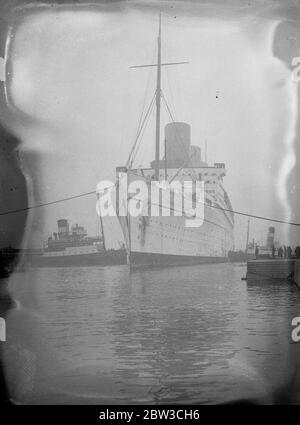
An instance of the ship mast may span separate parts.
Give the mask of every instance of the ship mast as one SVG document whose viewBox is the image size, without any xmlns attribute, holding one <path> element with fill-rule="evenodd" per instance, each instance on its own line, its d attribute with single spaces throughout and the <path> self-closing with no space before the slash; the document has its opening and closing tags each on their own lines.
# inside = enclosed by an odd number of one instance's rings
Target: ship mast
<svg viewBox="0 0 300 425">
<path fill-rule="evenodd" d="M 159 16 L 159 30 L 157 42 L 158 44 L 157 69 L 157 73 L 156 94 L 156 129 L 155 152 L 155 180 L 158 181 L 159 179 L 159 172 L 160 168 L 159 164 L 160 156 L 160 120 L 161 98 L 161 13 Z"/>
<path fill-rule="evenodd" d="M 104 228 L 101 214 L 99 217 L 100 226 L 101 228 L 102 240 L 103 250 L 106 251 L 105 237 L 104 232 Z"/>
<path fill-rule="evenodd" d="M 189 62 L 184 61 L 178 62 L 174 62 L 162 63 L 161 60 L 161 13 L 159 16 L 159 29 L 157 41 L 158 47 L 157 64 L 152 64 L 138 65 L 130 66 L 130 68 L 146 68 L 155 66 L 157 67 L 156 90 L 155 94 L 156 104 L 156 126 L 155 149 L 155 178 L 158 182 L 159 179 L 160 163 L 160 120 L 161 116 L 160 112 L 161 108 L 161 97 L 162 93 L 161 86 L 161 70 L 162 66 L 166 66 L 186 64 Z M 137 140 L 136 140 L 131 151 L 130 156 L 134 150 Z"/>
<path fill-rule="evenodd" d="M 248 250 L 249 238 L 250 222 L 250 217 L 248 220 L 247 230 L 246 245 L 246 251 L 245 249 L 246 253 Z"/>
</svg>

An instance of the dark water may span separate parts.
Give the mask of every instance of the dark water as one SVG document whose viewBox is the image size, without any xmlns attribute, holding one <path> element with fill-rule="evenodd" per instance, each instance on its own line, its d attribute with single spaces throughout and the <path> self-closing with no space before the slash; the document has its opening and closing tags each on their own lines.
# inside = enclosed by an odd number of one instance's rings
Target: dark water
<svg viewBox="0 0 300 425">
<path fill-rule="evenodd" d="M 17 307 L 11 310 L 7 317 L 7 340 L 4 351 L 7 378 L 14 401 L 25 403 L 214 403 L 238 399 L 254 399 L 264 402 L 272 402 L 277 392 L 288 393 L 295 374 L 300 345 L 291 341 L 291 319 L 300 314 L 300 291 L 287 284 L 250 285 L 240 279 L 246 272 L 244 265 L 221 264 L 129 272 L 126 266 L 78 268 L 38 269 L 23 273 L 15 273 L 9 280 L 10 292 L 17 302 Z"/>
</svg>

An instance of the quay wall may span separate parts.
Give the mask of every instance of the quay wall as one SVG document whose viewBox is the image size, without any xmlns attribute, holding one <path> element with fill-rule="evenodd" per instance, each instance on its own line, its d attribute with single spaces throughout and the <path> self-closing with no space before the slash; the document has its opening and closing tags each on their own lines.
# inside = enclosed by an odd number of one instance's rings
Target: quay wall
<svg viewBox="0 0 300 425">
<path fill-rule="evenodd" d="M 278 282 L 284 281 L 292 277 L 295 272 L 295 263 L 299 262 L 297 266 L 299 268 L 298 273 L 299 281 L 300 281 L 300 260 L 290 259 L 261 259 L 256 260 L 252 260 L 247 262 L 247 273 L 246 277 L 247 281 L 255 281 L 253 282 L 266 281 Z"/>
<path fill-rule="evenodd" d="M 294 275 L 294 280 L 297 285 L 300 286 L 300 260 L 295 260 Z"/>
</svg>

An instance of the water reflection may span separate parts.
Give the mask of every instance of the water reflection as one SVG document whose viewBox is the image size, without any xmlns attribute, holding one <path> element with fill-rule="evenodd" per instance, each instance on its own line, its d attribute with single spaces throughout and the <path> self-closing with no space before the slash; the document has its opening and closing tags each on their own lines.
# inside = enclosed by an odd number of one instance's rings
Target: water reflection
<svg viewBox="0 0 300 425">
<path fill-rule="evenodd" d="M 24 403 L 221 403 L 236 399 L 250 399 L 262 402 L 274 402 L 278 391 L 288 388 L 295 373 L 297 354 L 297 344 L 292 344 L 290 323 L 300 305 L 299 292 L 287 285 L 248 285 L 240 279 L 245 273 L 245 267 L 225 264 L 130 272 L 126 266 L 78 268 L 39 269 L 13 274 L 9 281 L 9 291 L 18 304 L 7 316 L 7 330 L 9 337 L 4 349 L 6 375 L 13 400 Z"/>
</svg>

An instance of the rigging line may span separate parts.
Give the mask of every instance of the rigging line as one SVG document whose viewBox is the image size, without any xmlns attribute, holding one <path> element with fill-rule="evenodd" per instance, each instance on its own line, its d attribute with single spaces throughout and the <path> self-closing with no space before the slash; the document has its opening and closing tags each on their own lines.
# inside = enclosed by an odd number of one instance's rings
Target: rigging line
<svg viewBox="0 0 300 425">
<path fill-rule="evenodd" d="M 197 178 L 196 174 L 194 170 L 191 165 L 190 160 L 191 160 L 191 156 L 187 151 L 182 140 L 182 138 L 178 131 L 178 129 L 175 121 L 171 112 L 168 104 L 163 93 L 162 94 L 162 99 L 163 99 L 168 112 L 172 121 L 173 121 L 177 135 L 185 152 L 187 158 L 187 162 L 190 163 L 190 168 L 192 169 L 192 173 L 194 174 L 195 179 Z"/>
<path fill-rule="evenodd" d="M 203 218 L 203 221 L 207 222 L 226 231 L 227 231 L 227 229 L 219 224 L 207 219 Z M 174 209 L 176 208 L 170 206 L 169 210 L 175 212 L 181 212 L 182 214 L 182 211 L 178 209 Z M 163 205 L 160 203 L 151 202 L 152 205 L 161 206 Z M 131 197 L 129 198 L 134 200 L 141 201 L 139 198 Z M 187 219 L 191 219 L 194 217 L 189 217 L 185 215 L 182 215 Z M 196 231 L 194 229 L 194 231 L 189 228 L 189 231 L 194 232 Z M 175 216 L 173 217 L 177 217 L 179 216 Z M 222 238 L 217 238 L 220 239 Z"/>
<path fill-rule="evenodd" d="M 188 64 L 190 62 L 184 61 L 180 61 L 182 62 L 173 62 L 161 63 L 161 66 L 176 65 L 184 64 Z M 156 64 L 147 64 L 145 65 L 137 65 L 129 67 L 131 68 L 140 68 L 151 67 L 155 67 L 158 65 Z"/>
<path fill-rule="evenodd" d="M 188 166 L 188 164 L 191 158 L 191 155 L 188 160 L 181 166 L 183 167 L 180 167 L 172 178 L 169 183 L 173 183 L 171 182 L 177 177 L 181 170 L 187 166 Z"/>
<path fill-rule="evenodd" d="M 132 163 L 132 157 L 134 153 L 135 148 L 139 138 L 140 134 L 142 130 L 144 120 L 138 128 L 138 130 L 136 136 L 134 140 L 134 142 L 129 153 L 128 160 L 127 158 L 126 167 L 129 169 Z M 147 113 L 146 114 L 147 116 Z M 145 117 L 144 118 L 145 120 Z"/>
<path fill-rule="evenodd" d="M 148 107 L 147 111 L 140 128 L 134 143 L 129 155 L 128 159 L 126 164 L 127 168 L 131 168 L 133 161 L 133 157 L 135 149 L 144 126 L 146 120 L 152 108 L 152 105 L 154 102 L 156 94 L 156 90 L 154 94 L 154 95 Z"/>
<path fill-rule="evenodd" d="M 132 148 L 129 155 L 126 165 L 126 167 L 130 169 L 132 166 L 136 153 L 135 151 L 140 137 L 143 133 L 143 129 L 146 121 L 150 112 L 151 111 L 153 102 L 154 102 L 155 94 L 154 95 L 150 103 L 146 114 L 144 118 L 138 134 L 136 138 Z"/>
<path fill-rule="evenodd" d="M 267 221 L 294 226 L 300 227 L 300 223 L 293 222 L 287 221 L 280 219 L 272 218 L 258 215 L 246 213 L 238 211 L 231 209 L 220 207 L 219 206 L 206 204 L 207 206 L 211 208 L 218 209 L 233 213 L 233 214 L 254 218 L 261 220 Z M 198 203 L 200 202 L 198 201 L 197 201 Z"/>
<path fill-rule="evenodd" d="M 88 192 L 70 197 L 65 198 L 53 201 L 48 202 L 26 207 L 13 210 L 6 211 L 4 212 L 0 212 L 0 216 L 2 216 L 15 213 L 28 211 L 29 210 L 38 208 L 51 205 L 70 200 L 78 198 L 87 196 L 96 193 L 95 189 L 94 191 Z"/>
<path fill-rule="evenodd" d="M 227 229 L 223 226 L 207 219 L 203 218 L 203 220 L 212 224 L 226 231 Z M 172 208 L 170 205 L 169 210 L 175 212 L 181 212 L 182 214 L 182 210 L 176 209 L 175 210 L 173 206 Z M 128 199 L 128 200 L 133 199 L 138 201 L 142 201 L 138 198 L 133 197 L 135 196 L 130 196 Z M 156 205 L 161 207 L 163 206 L 162 203 L 156 203 L 151 201 L 151 204 Z M 185 199 L 189 200 L 187 197 L 182 194 L 182 198 Z M 164 188 L 160 188 L 161 190 L 166 191 L 168 190 Z M 194 217 L 189 217 L 185 215 L 184 216 L 189 219 L 193 218 Z M 209 206 L 209 204 L 205 203 L 203 204 Z M 134 174 L 133 172 L 132 174 Z M 222 209 L 221 207 L 220 209 Z"/>
<path fill-rule="evenodd" d="M 151 70 L 150 71 L 148 74 L 148 78 L 146 86 L 144 95 L 144 99 L 142 108 L 137 128 L 137 132 L 134 144 L 133 146 L 137 143 L 137 140 L 139 136 L 139 134 L 141 130 L 141 124 L 143 116 L 144 115 L 146 102 L 147 94 L 149 86 L 152 73 Z M 153 49 L 152 61 L 154 61 L 155 54 L 156 50 L 156 48 Z M 130 156 L 132 153 L 134 149 L 134 147 L 131 150 L 127 163 L 128 164 L 130 160 Z"/>
<path fill-rule="evenodd" d="M 205 205 L 208 207 L 233 213 L 234 214 L 248 217 L 266 221 L 275 222 L 280 224 L 284 224 L 294 226 L 300 227 L 300 223 L 292 222 L 280 219 L 272 218 L 264 216 L 247 213 L 231 209 L 220 207 L 215 205 L 215 206 L 209 204 L 205 202 L 196 201 L 196 203 Z M 140 175 L 136 174 L 136 175 L 140 177 Z M 165 189 L 161 188 L 163 189 L 161 190 L 167 190 Z"/>
<path fill-rule="evenodd" d="M 30 206 L 22 208 L 0 212 L 0 216 L 3 216 L 15 213 L 24 212 L 29 210 L 36 209 L 42 207 L 48 206 L 59 203 L 84 197 L 94 194 L 95 195 L 97 195 L 97 190 L 92 190 L 94 191 L 87 192 L 69 197 L 64 198 L 56 200 Z M 106 187 L 102 189 L 107 189 L 111 188 L 115 186 L 115 184 Z"/>
<path fill-rule="evenodd" d="M 188 157 L 186 161 L 183 164 L 177 171 L 175 174 L 171 179 L 169 183 L 171 183 L 178 175 L 182 169 L 188 166 L 191 160 L 191 155 L 188 155 Z M 194 178 L 197 179 L 197 177 L 195 172 L 192 168 L 193 175 L 194 173 Z M 178 134 L 178 131 L 176 125 L 175 126 L 176 131 Z M 166 103 L 166 101 L 163 95 L 163 99 Z M 174 121 L 171 116 L 172 121 L 174 122 Z M 183 143 L 182 145 L 184 146 Z"/>
<path fill-rule="evenodd" d="M 0 216 L 2 216 L 20 212 L 24 212 L 29 210 L 47 206 L 67 201 L 87 196 L 94 194 L 98 194 L 96 190 L 92 190 L 94 191 L 87 192 L 69 197 L 64 198 L 53 201 L 48 202 L 35 205 L 23 208 L 1 212 L 0 211 Z M 272 218 L 264 216 L 252 214 L 247 213 L 231 209 L 228 209 L 221 207 L 210 205 L 204 202 L 197 202 L 205 205 L 211 208 L 222 210 L 238 215 L 244 216 L 261 220 L 279 223 L 294 226 L 300 227 L 300 223 L 292 222 L 280 219 Z M 104 189 L 108 189 L 116 186 L 116 183 L 111 185 L 104 188 Z M 141 176 L 135 173 L 131 174 L 135 174 L 140 177 Z"/>
<path fill-rule="evenodd" d="M 170 79 L 168 67 L 166 67 L 164 75 L 166 76 L 167 83 L 170 95 L 170 98 L 174 114 L 176 121 L 177 119 L 177 115 L 175 105 L 175 98 L 173 92 L 173 90 L 171 86 L 171 79 Z M 166 57 L 166 50 L 164 44 L 162 47 L 164 52 L 164 56 Z"/>
<path fill-rule="evenodd" d="M 143 126 L 140 133 L 139 138 L 136 143 L 134 152 L 132 154 L 130 163 L 127 168 L 131 169 L 135 160 L 141 144 L 146 128 L 148 125 L 149 121 L 153 108 L 155 97 L 155 95 L 150 105 L 149 106 L 149 110 L 148 110 L 143 123 Z"/>
<path fill-rule="evenodd" d="M 138 143 L 136 145 L 135 152 L 133 152 L 132 157 L 129 168 L 131 168 L 136 157 L 142 141 L 146 128 L 149 122 L 150 117 L 153 109 L 155 98 L 155 94 L 151 102 L 151 103 L 143 124 L 143 129 L 142 127 Z"/>
<path fill-rule="evenodd" d="M 151 76 L 152 74 L 151 69 L 148 74 L 148 77 L 146 86 L 145 90 L 143 103 L 141 113 L 139 120 L 137 129 L 137 133 L 138 133 L 142 120 L 145 110 L 146 105 L 147 93 L 149 88 Z M 152 58 L 152 63 L 154 60 L 155 55 L 156 49 L 154 46 Z"/>
<path fill-rule="evenodd" d="M 211 205 L 205 202 L 197 201 L 196 202 L 196 203 L 205 205 L 206 206 L 210 208 L 216 209 L 229 212 L 234 214 L 248 217 L 266 221 L 275 222 L 277 223 L 300 227 L 300 223 L 285 221 L 285 220 L 267 217 L 243 212 L 215 205 Z"/>
<path fill-rule="evenodd" d="M 131 169 L 134 164 L 135 159 L 136 161 L 137 155 L 141 146 L 144 135 L 147 127 L 150 120 L 151 113 L 150 115 L 149 113 L 148 117 L 147 122 L 146 122 L 144 127 L 140 138 L 137 146 L 136 149 L 132 163 Z M 153 103 L 152 108 L 153 110 L 153 107 L 154 103 Z M 143 158 L 143 155 L 142 156 Z"/>
<path fill-rule="evenodd" d="M 225 227 L 219 224 L 207 219 L 203 218 L 203 221 L 207 222 L 218 227 L 226 232 L 227 230 Z M 170 207 L 169 210 L 175 212 L 182 212 L 182 211 L 173 207 Z M 161 203 L 157 203 L 153 202 L 150 204 L 158 206 L 162 207 L 161 206 L 163 205 Z M 136 198 L 133 196 L 134 197 L 130 197 L 129 200 L 134 199 L 132 200 L 142 201 L 138 198 Z M 198 233 L 194 230 L 192 230 L 192 228 L 188 228 L 188 231 L 194 233 Z M 182 215 L 187 219 L 191 219 L 194 217 L 189 217 L 185 215 Z M 213 237 L 216 239 L 223 239 L 220 237 Z M 179 216 L 175 216 L 173 217 L 177 217 Z M 150 216 L 151 218 L 151 215 Z"/>
<path fill-rule="evenodd" d="M 175 129 L 183 148 L 185 152 L 187 158 L 190 159 L 190 155 L 187 151 L 183 143 L 181 135 L 179 134 L 177 126 L 173 116 L 166 99 L 162 91 L 161 95 L 167 109 L 167 113 L 168 112 L 171 119 L 175 125 Z"/>
</svg>

